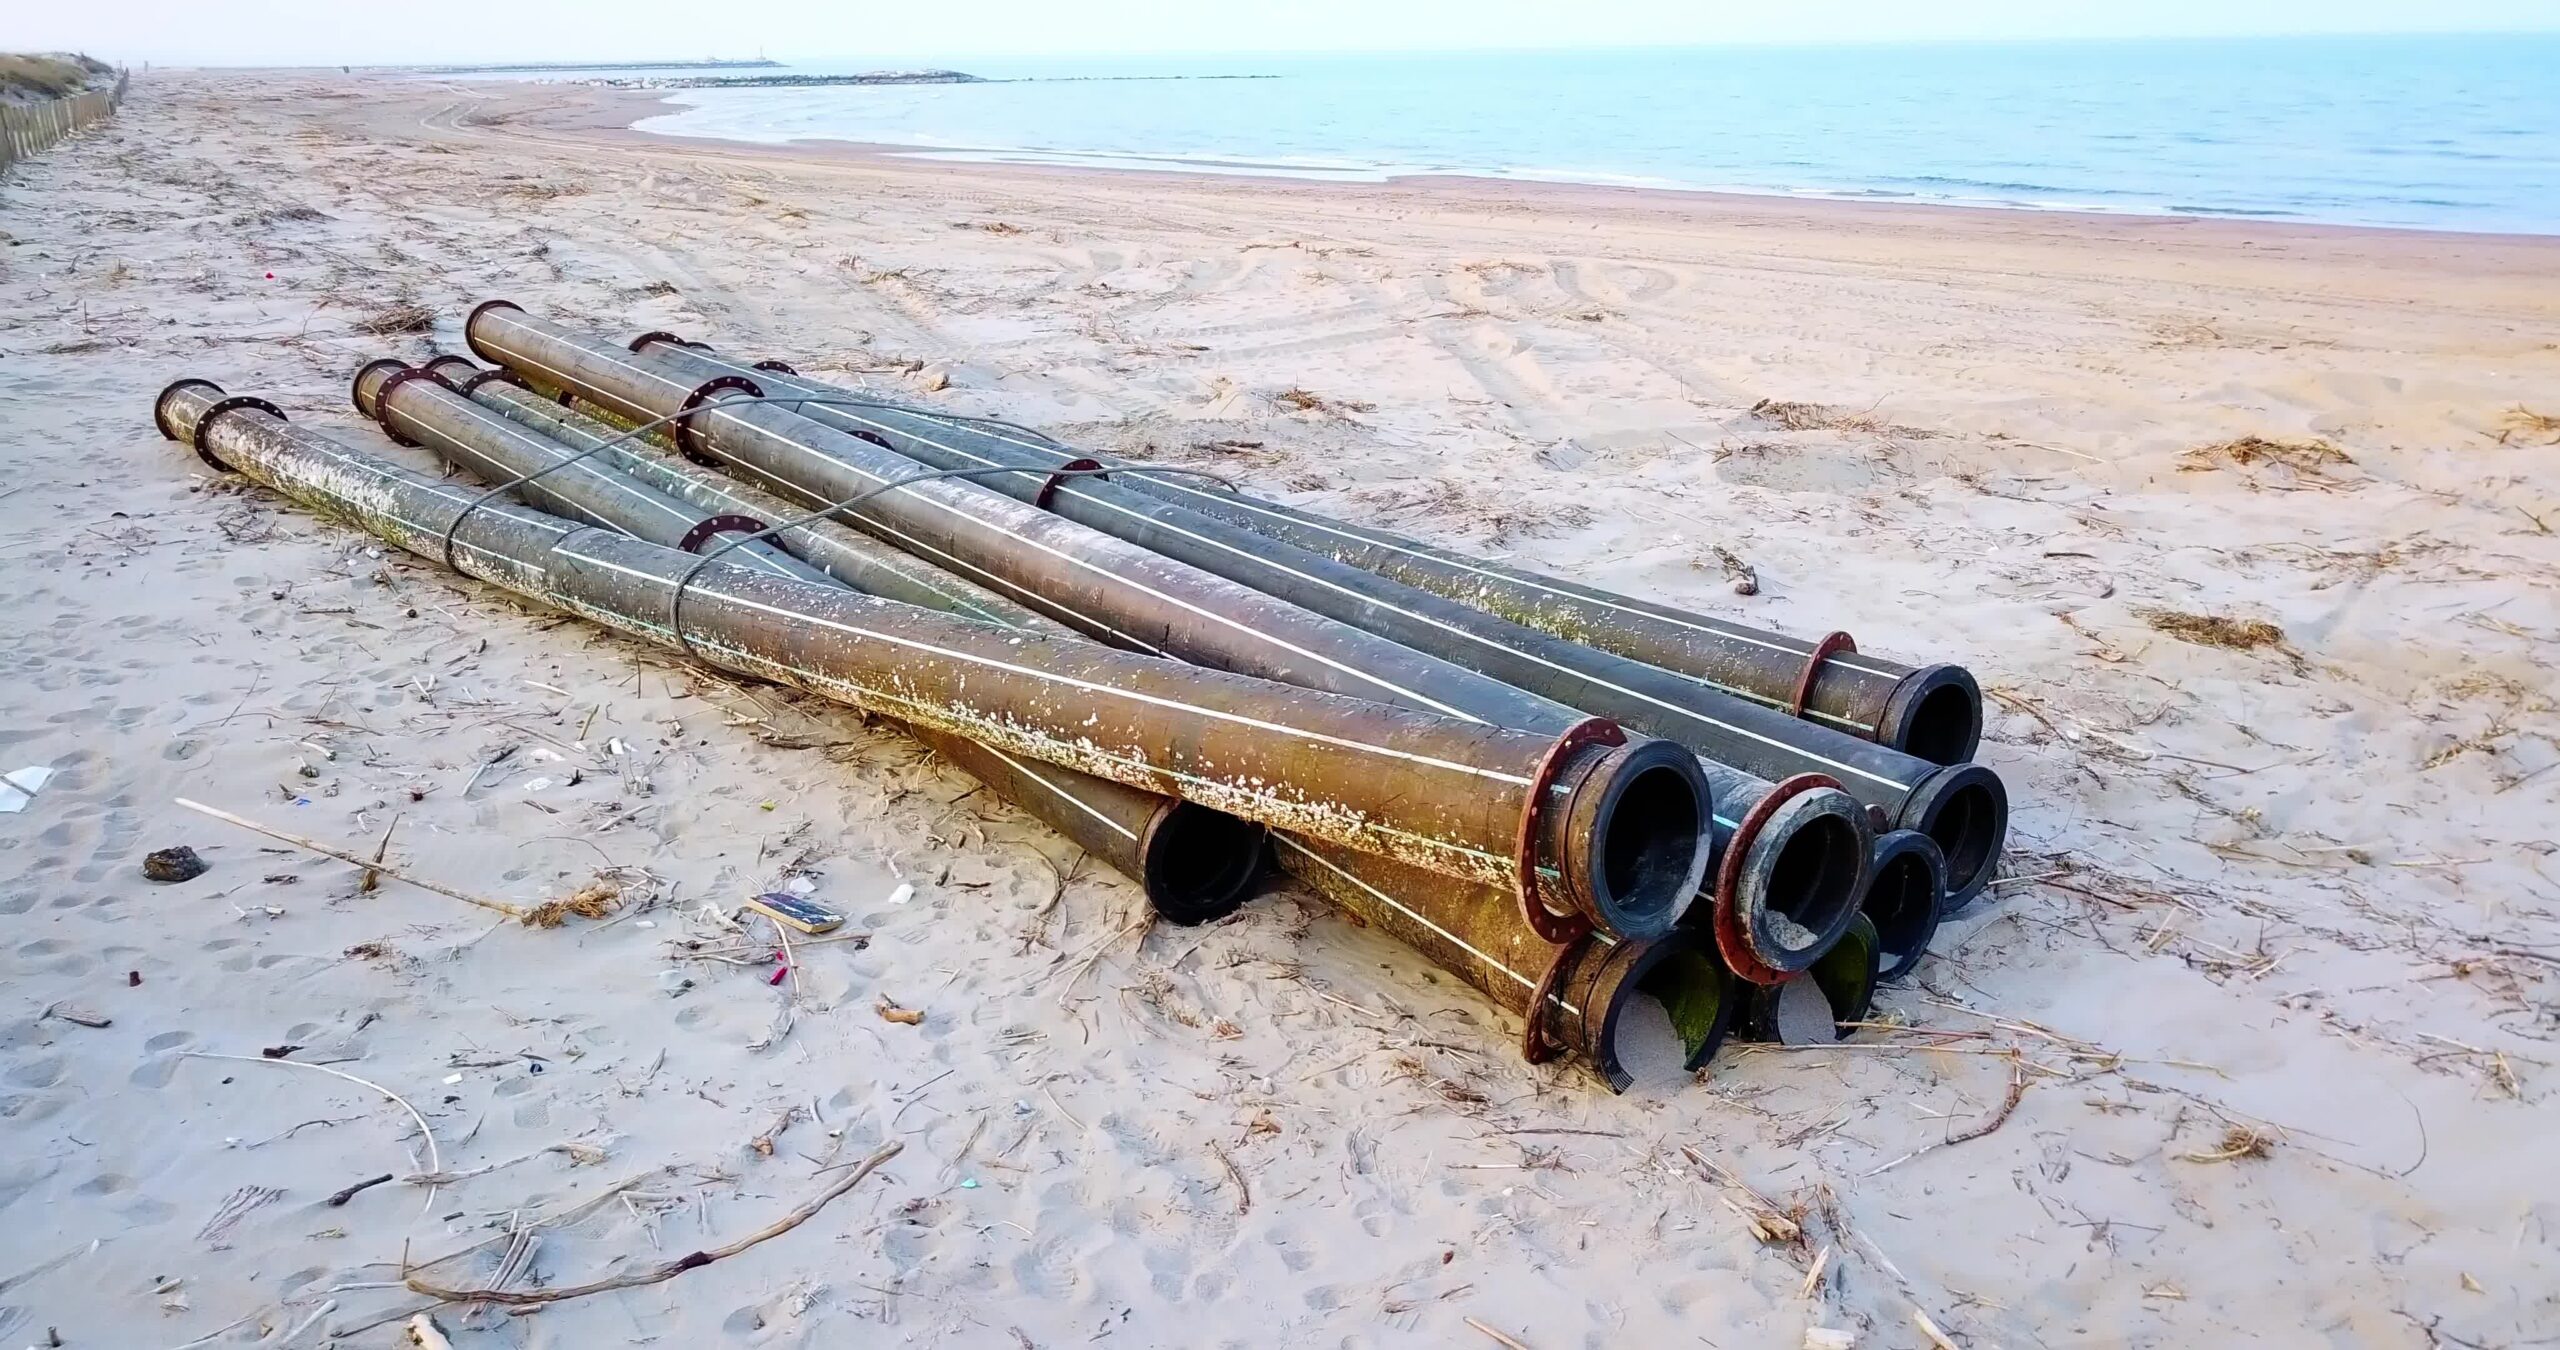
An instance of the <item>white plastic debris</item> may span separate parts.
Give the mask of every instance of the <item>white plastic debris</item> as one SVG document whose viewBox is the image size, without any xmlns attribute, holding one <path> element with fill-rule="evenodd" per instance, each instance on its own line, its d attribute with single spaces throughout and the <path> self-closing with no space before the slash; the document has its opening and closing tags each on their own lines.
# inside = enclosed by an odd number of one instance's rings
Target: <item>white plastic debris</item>
<svg viewBox="0 0 2560 1350">
<path fill-rule="evenodd" d="M 21 811 L 29 805 L 54 772 L 50 766 L 39 765 L 22 768 L 0 776 L 0 813 L 13 813 Z"/>
<path fill-rule="evenodd" d="M 901 882 L 893 891 L 888 898 L 888 903 L 895 905 L 905 905 L 912 899 L 916 889 L 912 883 Z"/>
<path fill-rule="evenodd" d="M 795 895 L 806 896 L 814 893 L 818 887 L 814 881 L 804 876 L 793 876 L 784 883 L 784 889 Z"/>
<path fill-rule="evenodd" d="M 538 792 L 546 789 L 554 784 L 550 777 L 537 777 L 527 781 L 524 786 L 527 792 Z"/>
</svg>

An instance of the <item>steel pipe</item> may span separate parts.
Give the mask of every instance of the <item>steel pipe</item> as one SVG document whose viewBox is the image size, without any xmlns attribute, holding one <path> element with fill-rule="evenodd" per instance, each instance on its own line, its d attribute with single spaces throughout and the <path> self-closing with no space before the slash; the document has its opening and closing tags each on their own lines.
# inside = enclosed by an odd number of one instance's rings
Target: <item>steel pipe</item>
<svg viewBox="0 0 2560 1350">
<path fill-rule="evenodd" d="M 807 508 L 629 442 L 621 429 L 537 394 L 519 381 L 476 377 L 496 374 L 459 357 L 442 356 L 426 364 L 466 388 L 472 401 L 553 439 L 634 480 L 703 511 L 746 515 L 778 524 L 806 516 Z M 824 519 L 788 527 L 772 537 L 783 549 L 856 590 L 944 612 L 1057 636 L 1073 631 L 1032 610 L 834 522 Z"/>
<path fill-rule="evenodd" d="M 1637 997 L 1653 998 L 1664 1007 L 1683 1046 L 1685 1070 L 1704 1064 L 1724 1038 L 1731 1005 L 1724 975 L 1687 929 L 1656 940 L 1623 944 L 1596 932 L 1577 950 L 1553 948 L 1528 929 L 1501 893 L 1360 853 L 1282 835 L 1274 841 L 1317 890 L 1360 922 L 1402 938 L 1527 1021 L 1533 1058 L 1559 1046 L 1578 1054 L 1617 1092 L 1633 1082 L 1615 1048 L 1623 1010 Z M 1157 913 L 1177 922 L 1200 922 L 1233 910 L 1253 871 L 1238 864 L 1239 829 L 1249 829 L 1256 857 L 1264 844 L 1260 828 L 1191 804 L 1167 801 L 1052 765 L 1033 764 L 960 738 L 909 729 L 937 752 L 1143 885 Z M 469 384 L 472 400 L 557 436 L 573 450 L 591 450 L 617 440 L 618 430 L 507 380 L 475 379 L 483 368 L 447 355 L 427 364 L 454 384 Z M 701 507 L 787 518 L 791 508 L 759 492 L 619 444 L 593 455 Z M 830 542 L 885 554 L 908 572 L 930 573 L 920 604 L 960 613 L 950 589 L 967 585 L 823 520 L 801 529 L 844 537 Z M 996 616 L 1018 628 L 1054 627 L 1024 608 Z M 1532 997 L 1550 969 L 1558 971 L 1534 1020 L 1527 1016 Z M 977 609 L 1004 609 L 1007 603 L 979 591 L 968 600 Z M 1223 847 L 1199 847 L 1203 835 L 1223 835 Z"/>
<path fill-rule="evenodd" d="M 395 442 L 424 447 L 448 464 L 493 485 L 506 485 L 516 478 L 540 475 L 511 488 L 512 494 L 546 513 L 617 530 L 651 542 L 701 554 L 735 541 L 723 559 L 740 566 L 814 582 L 826 583 L 826 575 L 772 544 L 749 538 L 775 522 L 736 512 L 708 513 L 647 487 L 597 461 L 474 403 L 439 376 L 396 360 L 379 359 L 362 366 L 352 383 L 352 402 L 359 412 L 377 421 Z"/>
<path fill-rule="evenodd" d="M 1942 766 L 1726 697 L 1697 680 L 1562 639 L 1134 491 L 1135 475 L 1122 482 L 1055 478 L 1053 463 L 1031 464 L 1019 437 L 880 407 L 847 408 L 812 403 L 800 415 L 933 467 L 973 471 L 1015 466 L 1020 472 L 979 479 L 985 486 L 1128 542 L 1570 707 L 1685 744 L 1708 759 L 1770 780 L 1817 773 L 1882 812 L 1886 824 L 1937 832 L 1948 855 L 1965 865 L 1958 889 L 1968 897 L 1991 879 L 2005 827 L 2006 793 L 1992 771 L 1975 765 Z M 820 392 L 789 375 L 745 368 L 695 345 L 654 336 L 637 342 L 642 357 L 680 383 L 759 379 L 793 396 Z M 1855 911 L 1855 865 L 1838 869 L 1822 903 L 1796 903 L 1814 940 L 1762 955 L 1763 963 L 1785 971 L 1831 942 Z M 1748 813 L 1748 785 L 1716 783 L 1721 818 Z"/>
<path fill-rule="evenodd" d="M 963 482 L 912 480 L 928 470 L 880 445 L 828 428 L 773 405 L 736 398 L 753 390 L 741 377 L 693 381 L 668 373 L 646 357 L 547 323 L 502 300 L 475 308 L 464 330 L 474 351 L 540 386 L 572 392 L 617 417 L 638 421 L 682 415 L 688 453 L 725 464 L 783 494 L 818 503 L 863 500 L 840 513 L 849 524 L 1098 637 L 1143 651 L 1322 691 L 1384 701 L 1480 726 L 1518 728 L 1560 737 L 1620 734 L 1574 710 L 1016 501 Z M 1532 917 L 1559 942 L 1577 916 L 1625 937 L 1657 936 L 1676 921 L 1705 871 L 1713 835 L 1702 829 L 1686 853 L 1666 846 L 1584 874 L 1588 889 L 1568 886 Z M 1674 745 L 1637 738 L 1622 751 L 1649 774 L 1630 778 L 1626 808 L 1704 825 L 1709 803 L 1705 769 Z"/>
<path fill-rule="evenodd" d="M 1725 972 L 1688 929 L 1652 939 L 1624 940 L 1597 931 L 1562 947 L 1549 946 L 1495 891 L 1384 859 L 1278 833 L 1273 840 L 1280 865 L 1359 922 L 1395 937 L 1523 1018 L 1523 1054 L 1534 1063 L 1562 1049 L 1577 1054 L 1617 1093 L 1635 1082 L 1618 1049 L 1626 1011 L 1641 996 L 1661 1004 L 1680 1043 L 1685 1071 L 1701 1067 L 1724 1041 L 1737 1000 Z"/>
<path fill-rule="evenodd" d="M 1704 1064 L 1723 1039 L 1732 1003 L 1722 971 L 1687 929 L 1661 939 L 1623 944 L 1596 932 L 1577 950 L 1551 947 L 1528 928 L 1501 893 L 1362 854 L 1281 834 L 1273 842 L 1317 890 L 1359 922 L 1400 937 L 1522 1017 L 1532 1059 L 1558 1047 L 1575 1052 L 1616 1092 L 1633 1082 L 1615 1048 L 1623 1010 L 1639 996 L 1663 1005 L 1683 1046 L 1685 1070 Z M 963 739 L 909 729 L 940 754 L 1143 884 L 1157 913 L 1177 922 L 1199 922 L 1231 911 L 1253 876 L 1232 847 L 1200 847 L 1194 836 L 1224 832 L 1227 846 L 1244 843 L 1232 831 L 1250 828 L 1256 857 L 1263 846 L 1261 829 L 1188 803 L 1170 802 L 1051 765 L 1032 764 Z M 619 468 L 665 475 L 643 478 L 701 507 L 787 517 L 783 503 L 715 476 L 615 444 L 618 430 L 506 380 L 478 378 L 483 368 L 451 355 L 427 363 L 448 381 L 471 388 L 471 397 Z M 802 529 L 840 535 L 860 549 L 882 552 L 911 572 L 933 573 L 921 604 L 959 613 L 948 590 L 964 584 L 822 520 Z M 1004 619 L 1034 629 L 1049 622 L 1018 608 Z M 1541 981 L 1550 984 L 1535 1019 L 1528 1014 Z M 980 592 L 973 603 L 1005 605 Z"/>
<path fill-rule="evenodd" d="M 713 663 L 1007 751 L 1513 892 L 1524 910 L 1566 915 L 1611 911 L 1672 918 L 1703 840 L 1692 758 L 1664 742 L 1596 743 L 1586 738 L 1517 732 L 964 620 L 844 590 L 763 574 L 499 503 L 345 448 L 202 381 L 181 381 L 161 394 L 154 420 L 205 457 L 429 558 L 451 556 L 463 572 L 634 636 L 689 651 Z"/>
<path fill-rule="evenodd" d="M 945 732 L 898 724 L 1020 808 L 1054 827 L 1142 887 L 1156 913 L 1176 923 L 1195 924 L 1230 913 L 1241 903 L 1260 871 L 1265 848 L 1263 827 L 1202 807 L 1052 765 L 1035 766 Z M 700 511 L 614 472 L 608 449 L 580 459 L 578 449 L 516 423 L 446 387 L 452 367 L 436 370 L 439 379 L 395 379 L 403 364 L 378 360 L 360 370 L 352 389 L 358 410 L 381 421 L 392 436 L 431 449 L 449 462 L 494 484 L 546 469 L 551 472 L 519 489 L 537 508 L 557 502 L 569 510 L 555 512 L 640 538 L 701 552 L 733 532 L 753 532 L 764 518 L 721 509 L 710 522 L 744 522 L 719 531 L 684 523 Z M 832 587 L 840 581 L 763 542 L 746 542 L 722 555 L 743 567 Z M 900 571 L 921 570 L 903 558 Z"/>
<path fill-rule="evenodd" d="M 1249 896 L 1268 854 L 1265 827 L 1210 808 L 1111 782 L 1055 765 L 1032 762 L 953 734 L 909 725 L 904 728 L 945 759 L 1140 885 L 1156 915 L 1176 924 L 1195 925 L 1231 914 Z"/>
<path fill-rule="evenodd" d="M 1126 489 L 1352 566 L 1551 635 L 1698 679 L 1727 694 L 1943 765 L 1965 763 L 1976 754 L 1983 723 L 1980 689 L 1969 671 L 1955 664 L 1911 666 L 1859 652 L 1843 633 L 1810 640 L 1625 596 L 1480 558 L 1188 479 L 1132 476 L 1120 481 Z M 1086 459 L 1082 452 L 1037 432 L 1004 422 L 883 402 L 880 411 L 970 433 L 1001 445 L 1035 467 L 1052 468 Z M 795 375 L 788 377 L 810 391 L 876 397 Z M 846 415 L 844 409 L 809 414 L 832 423 Z M 708 359 L 717 354 L 688 343 Z"/>
<path fill-rule="evenodd" d="M 1906 976 L 1926 953 L 1945 913 L 1945 862 L 1935 842 L 1916 831 L 1890 831 L 1878 837 L 1866 889 L 1859 910 L 1877 930 L 1881 981 L 1894 981 Z"/>
</svg>

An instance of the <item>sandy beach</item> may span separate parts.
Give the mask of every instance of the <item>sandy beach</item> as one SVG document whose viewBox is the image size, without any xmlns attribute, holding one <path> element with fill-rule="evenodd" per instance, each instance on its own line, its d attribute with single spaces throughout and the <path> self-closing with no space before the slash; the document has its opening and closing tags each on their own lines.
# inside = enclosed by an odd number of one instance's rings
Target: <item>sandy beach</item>
<svg viewBox="0 0 2560 1350">
<path fill-rule="evenodd" d="M 0 180 L 0 767 L 54 774 L 0 829 L 0 1345 L 403 1346 L 405 1260 L 459 1285 L 574 1286 L 753 1235 L 892 1142 L 903 1150 L 796 1230 L 668 1281 L 529 1310 L 440 1308 L 452 1346 L 1802 1346 L 1816 1327 L 1869 1347 L 2508 1347 L 2560 1339 L 2560 860 L 2560 240 L 1834 203 L 1448 179 L 1361 186 L 933 163 L 844 146 L 757 148 L 632 132 L 658 100 L 638 91 L 299 73 L 153 72 L 114 119 Z M 1147 927 L 1140 892 L 895 732 L 809 698 L 718 679 L 402 556 L 210 467 L 151 427 L 157 390 L 199 376 L 415 466 L 347 403 L 364 360 L 458 351 L 465 311 L 496 296 L 619 336 L 654 328 L 1137 457 L 1217 469 L 1258 491 L 1662 601 L 1972 668 L 1991 699 L 1984 749 L 2016 806 L 2007 873 L 1843 1047 L 1748 1050 L 1614 1098 L 1582 1070 L 1520 1062 L 1515 1020 L 1411 953 L 1284 885 L 1207 928 Z M 513 906 L 617 890 L 610 914 L 538 930 L 181 809 L 185 797 Z M 794 878 L 851 917 L 843 940 L 801 944 L 778 985 L 771 933 L 725 916 Z M 143 879 L 144 854 L 184 843 L 211 869 L 172 886 Z"/>
</svg>

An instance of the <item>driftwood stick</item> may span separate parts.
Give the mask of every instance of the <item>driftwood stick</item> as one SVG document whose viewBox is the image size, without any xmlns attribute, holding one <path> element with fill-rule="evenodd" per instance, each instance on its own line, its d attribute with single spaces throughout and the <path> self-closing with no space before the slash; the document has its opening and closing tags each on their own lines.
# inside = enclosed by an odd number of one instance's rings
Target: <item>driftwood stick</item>
<svg viewBox="0 0 2560 1350">
<path fill-rule="evenodd" d="M 761 1230 L 721 1247 L 696 1251 L 653 1268 L 574 1286 L 520 1291 L 497 1288 L 453 1289 L 434 1285 L 413 1275 L 405 1281 L 412 1291 L 449 1302 L 490 1302 L 512 1307 L 532 1307 L 662 1282 L 690 1270 L 733 1256 L 799 1226 L 834 1200 L 849 1191 L 904 1148 L 903 1141 L 892 1141 L 870 1154 L 860 1165 L 825 1191 Z"/>
<path fill-rule="evenodd" d="M 408 874 L 384 864 L 378 859 L 371 860 L 298 836 L 274 829 L 241 816 L 180 797 L 176 805 L 251 831 L 364 869 L 368 875 L 377 873 L 478 907 L 507 915 L 523 922 L 528 912 L 521 907 L 472 895 Z"/>
</svg>

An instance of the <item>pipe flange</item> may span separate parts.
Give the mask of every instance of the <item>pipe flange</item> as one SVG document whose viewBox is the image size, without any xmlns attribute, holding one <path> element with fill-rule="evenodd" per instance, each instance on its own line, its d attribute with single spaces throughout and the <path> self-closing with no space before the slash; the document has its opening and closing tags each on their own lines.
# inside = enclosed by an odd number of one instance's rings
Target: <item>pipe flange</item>
<svg viewBox="0 0 2560 1350">
<path fill-rule="evenodd" d="M 1566 730 L 1546 751 L 1533 773 L 1515 842 L 1515 861 L 1518 872 L 1517 900 L 1524 923 L 1543 941 L 1565 946 L 1588 933 L 1591 920 L 1580 913 L 1560 914 L 1548 908 L 1538 894 L 1536 855 L 1541 833 L 1539 828 L 1549 787 L 1573 752 L 1589 745 L 1624 745 L 1627 737 L 1620 727 L 1606 718 L 1591 717 Z"/>
<path fill-rule="evenodd" d="M 1848 632 L 1835 630 L 1827 634 L 1815 644 L 1802 669 L 1789 702 L 1788 711 L 1790 716 L 1801 719 L 1823 665 L 1838 653 L 1856 654 L 1857 649 L 1854 639 Z"/>
<path fill-rule="evenodd" d="M 174 381 L 165 387 L 154 400 L 153 413 L 155 425 L 165 439 L 176 441 L 182 439 L 168 421 L 166 407 L 169 398 L 180 389 L 189 386 L 200 386 L 210 391 L 218 398 L 223 394 L 222 387 L 212 381 L 191 377 Z"/>
<path fill-rule="evenodd" d="M 206 444 L 207 433 L 216 418 L 222 413 L 239 409 L 253 409 L 265 412 L 282 421 L 289 421 L 284 412 L 269 401 L 251 396 L 228 396 L 213 403 L 198 420 L 192 440 L 192 447 L 203 461 L 222 472 L 232 472 L 231 468 L 211 453 Z"/>
<path fill-rule="evenodd" d="M 349 385 L 350 402 L 361 415 L 370 418 L 374 416 L 374 412 L 365 407 L 361 395 L 367 376 L 380 368 L 389 367 L 395 371 L 408 368 L 407 363 L 394 358 L 378 358 L 363 365 L 355 374 Z"/>
<path fill-rule="evenodd" d="M 419 444 L 393 428 L 390 417 L 390 396 L 400 385 L 413 380 L 423 380 L 453 392 L 460 392 L 441 375 L 422 367 L 404 367 L 386 378 L 376 393 L 374 415 L 386 435 L 396 444 L 413 447 Z"/>
<path fill-rule="evenodd" d="M 737 375 L 723 375 L 712 378 L 694 389 L 684 399 L 678 416 L 667 425 L 670 436 L 679 451 L 689 460 L 704 467 L 719 468 L 722 462 L 699 447 L 690 416 L 705 404 L 710 395 L 721 390 L 737 390 L 760 400 L 765 393 L 753 380 Z"/>
<path fill-rule="evenodd" d="M 449 381 L 466 378 L 482 369 L 468 358 L 444 352 L 418 364 L 445 377 Z M 441 368 L 449 364 L 463 367 L 461 376 L 447 375 Z"/>
<path fill-rule="evenodd" d="M 1760 830 L 1779 807 L 1792 798 L 1820 788 L 1840 789 L 1840 783 L 1826 775 L 1807 773 L 1781 780 L 1743 817 L 1729 837 L 1712 900 L 1712 928 L 1718 949 L 1732 973 L 1754 984 L 1773 986 L 1784 983 L 1790 974 L 1766 965 L 1751 950 L 1739 911 L 1739 882 L 1744 860 Z"/>
<path fill-rule="evenodd" d="M 722 533 L 758 534 L 769 528 L 767 523 L 752 517 L 739 514 L 722 514 L 705 518 L 694 525 L 682 538 L 677 547 L 683 552 L 696 553 L 713 538 Z"/>
<path fill-rule="evenodd" d="M 627 349 L 636 354 L 650 343 L 662 341 L 673 345 L 682 346 L 689 345 L 679 335 L 663 330 L 652 330 L 638 335 L 628 342 Z"/>
<path fill-rule="evenodd" d="M 522 306 L 506 299 L 493 299 L 479 304 L 468 313 L 463 330 L 466 344 L 474 354 L 493 364 L 502 364 L 501 360 L 481 345 L 472 330 L 483 315 L 502 308 L 525 312 Z"/>
<path fill-rule="evenodd" d="M 1545 1035 L 1548 1004 L 1556 998 L 1556 986 L 1562 974 L 1592 937 L 1587 925 L 1580 936 L 1557 947 L 1553 957 L 1533 988 L 1524 1021 L 1520 1051 L 1526 1062 L 1533 1065 L 1547 1062 L 1564 1048 Z"/>
<path fill-rule="evenodd" d="M 754 363 L 753 369 L 772 372 L 788 376 L 796 376 L 800 373 L 790 363 L 777 359 L 769 359 Z"/>
<path fill-rule="evenodd" d="M 1049 509 L 1052 498 L 1058 487 L 1071 476 L 1080 476 L 1074 471 L 1098 471 L 1107 468 L 1100 461 L 1090 458 L 1077 458 L 1058 466 L 1047 475 L 1034 497 L 1033 504 L 1040 509 Z"/>
<path fill-rule="evenodd" d="M 482 369 L 464 379 L 456 391 L 468 397 L 481 386 L 492 382 L 509 384 L 529 392 L 535 392 L 529 384 L 511 370 L 502 367 Z"/>
</svg>

